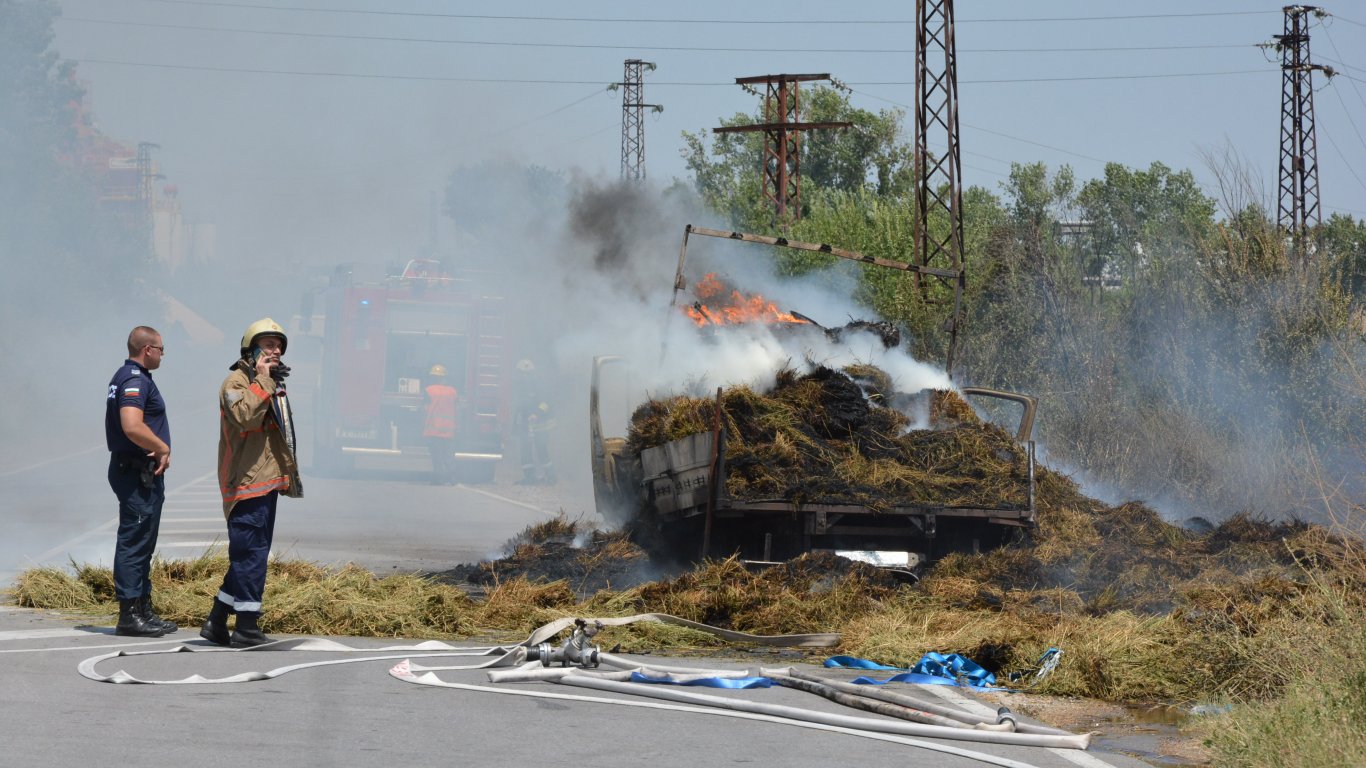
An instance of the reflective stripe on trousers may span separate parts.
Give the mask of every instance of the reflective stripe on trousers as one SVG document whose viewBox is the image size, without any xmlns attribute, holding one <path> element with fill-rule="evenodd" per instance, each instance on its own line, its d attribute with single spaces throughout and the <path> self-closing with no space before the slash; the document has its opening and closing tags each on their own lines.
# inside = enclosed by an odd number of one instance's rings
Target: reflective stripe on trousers
<svg viewBox="0 0 1366 768">
<path fill-rule="evenodd" d="M 266 579 L 269 554 L 273 538 L 278 492 L 272 491 L 266 495 L 238 501 L 234 506 L 228 519 L 229 556 L 230 564 L 217 598 L 237 612 L 260 612 Z"/>
</svg>

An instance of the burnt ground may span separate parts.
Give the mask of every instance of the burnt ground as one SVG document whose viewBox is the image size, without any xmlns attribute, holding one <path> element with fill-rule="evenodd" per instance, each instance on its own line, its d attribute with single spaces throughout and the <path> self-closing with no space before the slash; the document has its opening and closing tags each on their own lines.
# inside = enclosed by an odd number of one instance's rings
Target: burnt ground
<svg viewBox="0 0 1366 768">
<path fill-rule="evenodd" d="M 437 581 L 455 586 L 470 592 L 482 592 L 504 580 L 521 577 L 533 582 L 550 582 L 563 580 L 583 599 L 605 589 L 622 590 L 653 582 L 672 575 L 651 563 L 643 549 L 630 542 L 625 534 L 594 530 L 583 531 L 578 523 L 552 521 L 526 530 L 504 545 L 502 558 L 455 566 L 447 570 L 428 574 Z"/>
</svg>

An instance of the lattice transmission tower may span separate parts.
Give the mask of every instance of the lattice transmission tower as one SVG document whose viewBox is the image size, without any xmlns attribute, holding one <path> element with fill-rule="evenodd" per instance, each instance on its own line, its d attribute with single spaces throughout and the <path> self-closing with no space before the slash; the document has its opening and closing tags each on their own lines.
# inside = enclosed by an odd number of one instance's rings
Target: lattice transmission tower
<svg viewBox="0 0 1366 768">
<path fill-rule="evenodd" d="M 153 209 L 154 191 L 154 181 L 165 177 L 160 174 L 156 173 L 155 166 L 152 156 L 152 151 L 161 147 L 157 144 L 148 142 L 140 142 L 137 146 L 137 156 L 136 160 L 138 175 L 138 201 L 144 214 L 150 217 Z"/>
<path fill-rule="evenodd" d="M 1332 76 L 1332 69 L 1310 63 L 1309 15 L 1324 15 L 1317 7 L 1304 5 L 1284 6 L 1284 33 L 1273 37 L 1282 56 L 1282 93 L 1278 225 L 1291 234 L 1293 251 L 1300 257 L 1305 256 L 1305 238 L 1309 231 L 1320 224 L 1319 188 L 1313 101 L 1312 72 L 1318 69 Z"/>
<path fill-rule="evenodd" d="M 962 317 L 962 300 L 965 283 L 963 250 L 962 183 L 953 0 L 917 0 L 916 54 L 915 165 L 917 177 L 915 232 L 915 262 L 922 267 L 947 271 L 953 277 L 921 272 L 915 275 L 923 297 L 930 300 L 929 281 L 936 281 L 952 291 L 952 311 L 946 323 L 949 339 L 946 357 L 946 369 L 952 377 Z"/>
<path fill-rule="evenodd" d="M 629 59 L 624 62 L 623 82 L 619 84 L 623 91 L 622 112 L 621 173 L 623 179 L 639 180 L 646 178 L 645 155 L 645 140 L 643 114 L 645 109 L 649 108 L 656 112 L 662 111 L 662 106 L 643 102 L 643 74 L 656 68 L 656 64 L 638 59 Z"/>
<path fill-rule="evenodd" d="M 803 131 L 837 128 L 850 128 L 851 122 L 801 122 L 799 83 L 832 79 L 827 74 L 783 74 L 736 78 L 736 83 L 751 91 L 750 86 L 764 84 L 764 123 L 750 125 L 713 128 L 714 133 L 764 132 L 765 138 L 763 159 L 764 193 L 774 204 L 776 219 L 780 223 L 798 219 L 801 211 L 800 178 L 801 135 Z"/>
</svg>

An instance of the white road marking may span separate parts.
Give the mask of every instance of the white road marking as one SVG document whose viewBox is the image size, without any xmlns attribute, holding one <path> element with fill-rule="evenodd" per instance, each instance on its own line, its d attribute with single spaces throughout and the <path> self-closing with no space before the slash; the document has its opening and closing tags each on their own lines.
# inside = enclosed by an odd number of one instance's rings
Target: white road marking
<svg viewBox="0 0 1366 768">
<path fill-rule="evenodd" d="M 38 639 L 89 636 L 96 633 L 75 629 L 48 629 L 46 630 L 22 630 L 0 631 L 0 642 L 15 640 Z"/>
<path fill-rule="evenodd" d="M 86 651 L 96 649 L 105 649 L 152 645 L 171 643 L 186 643 L 187 637 L 176 632 L 174 637 L 161 640 L 94 645 L 76 645 L 60 647 L 42 648 L 0 649 L 0 654 L 15 653 L 44 653 L 70 651 Z"/>
<path fill-rule="evenodd" d="M 78 544 L 95 537 L 104 534 L 117 527 L 118 520 L 116 515 L 105 523 L 85 532 L 38 555 L 29 559 L 33 562 L 41 563 L 68 552 Z M 207 478 L 216 477 L 215 471 L 200 476 L 168 492 L 168 496 L 191 486 Z"/>
<path fill-rule="evenodd" d="M 36 463 L 1 472 L 0 477 L 6 477 L 19 474 L 48 465 L 94 452 L 98 450 L 108 450 L 102 445 L 95 445 L 86 449 L 62 456 L 44 460 Z"/>
<path fill-rule="evenodd" d="M 163 517 L 161 521 L 163 525 L 169 523 L 211 523 L 209 522 L 223 523 L 224 519 L 221 515 L 212 517 L 196 517 L 190 518 L 186 517 L 176 518 L 171 518 Z"/>
<path fill-rule="evenodd" d="M 458 483 L 455 487 L 465 490 L 481 494 L 493 499 L 551 516 L 555 516 L 557 513 L 546 510 L 531 504 L 519 501 L 497 494 L 478 488 Z"/>
<path fill-rule="evenodd" d="M 159 536 L 178 535 L 193 535 L 222 534 L 226 535 L 227 530 L 225 525 L 215 528 L 189 529 L 178 529 L 162 527 L 159 532 Z"/>
</svg>

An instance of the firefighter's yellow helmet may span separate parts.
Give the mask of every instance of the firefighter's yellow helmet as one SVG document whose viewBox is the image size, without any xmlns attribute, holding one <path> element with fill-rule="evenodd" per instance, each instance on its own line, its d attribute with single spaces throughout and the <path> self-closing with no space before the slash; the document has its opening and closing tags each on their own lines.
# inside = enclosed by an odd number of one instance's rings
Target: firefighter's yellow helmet
<svg viewBox="0 0 1366 768">
<path fill-rule="evenodd" d="M 429 371 L 429 375 L 435 377 L 443 377 L 447 375 L 447 372 L 445 366 L 440 364 L 434 364 Z"/>
<path fill-rule="evenodd" d="M 241 354 L 245 355 L 255 346 L 258 339 L 264 336 L 273 336 L 281 339 L 281 354 L 287 349 L 288 340 L 284 329 L 271 318 L 266 317 L 252 323 L 247 328 L 242 337 L 241 344 Z"/>
</svg>

